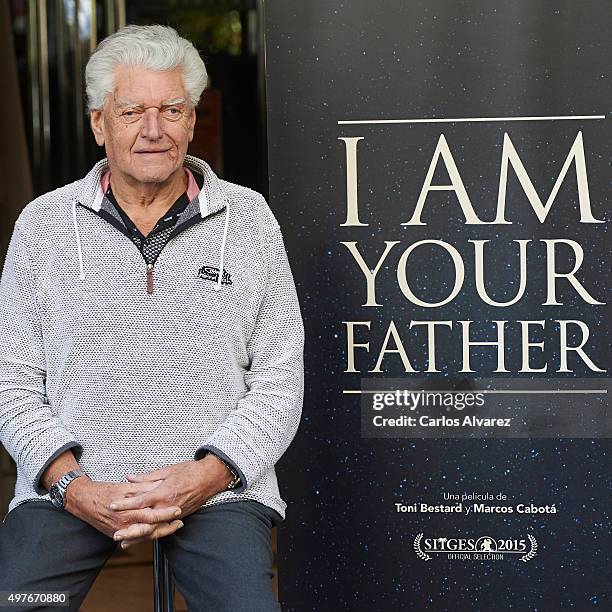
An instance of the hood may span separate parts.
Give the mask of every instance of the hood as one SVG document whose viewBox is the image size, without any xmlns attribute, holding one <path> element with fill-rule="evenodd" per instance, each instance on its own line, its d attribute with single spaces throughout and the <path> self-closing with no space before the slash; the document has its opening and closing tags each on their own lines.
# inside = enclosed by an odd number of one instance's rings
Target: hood
<svg viewBox="0 0 612 612">
<path fill-rule="evenodd" d="M 187 155 L 183 163 L 189 169 L 200 174 L 204 177 L 203 187 L 189 205 L 199 205 L 200 216 L 204 218 L 225 208 L 225 220 L 223 234 L 219 254 L 219 272 L 215 290 L 221 289 L 221 283 L 223 275 L 223 262 L 229 222 L 230 202 L 221 186 L 220 181 L 209 165 L 205 161 L 193 156 Z M 81 181 L 75 198 L 72 202 L 72 213 L 79 263 L 79 276 L 81 280 L 85 278 L 81 237 L 79 233 L 76 206 L 79 204 L 97 213 L 101 208 L 104 197 L 104 193 L 101 186 L 101 177 L 109 168 L 108 159 L 104 158 L 95 164 Z"/>
</svg>

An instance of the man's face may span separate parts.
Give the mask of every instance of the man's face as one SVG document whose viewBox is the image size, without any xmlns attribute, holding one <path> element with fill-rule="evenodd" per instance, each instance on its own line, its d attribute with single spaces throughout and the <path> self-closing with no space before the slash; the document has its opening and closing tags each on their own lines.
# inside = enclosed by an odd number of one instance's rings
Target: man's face
<svg viewBox="0 0 612 612">
<path fill-rule="evenodd" d="M 115 70 L 115 88 L 106 100 L 103 110 L 91 112 L 91 125 L 97 144 L 105 147 L 111 171 L 121 173 L 129 183 L 154 183 L 166 181 L 172 174 L 181 168 L 187 151 L 188 143 L 192 140 L 195 121 L 195 109 L 189 104 L 180 69 L 162 72 L 149 70 L 142 67 L 132 67 L 120 65 Z"/>
</svg>

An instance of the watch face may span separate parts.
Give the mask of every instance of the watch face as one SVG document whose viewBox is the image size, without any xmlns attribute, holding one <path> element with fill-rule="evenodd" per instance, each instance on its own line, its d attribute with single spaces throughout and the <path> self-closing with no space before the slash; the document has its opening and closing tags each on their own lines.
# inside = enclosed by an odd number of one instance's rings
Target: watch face
<svg viewBox="0 0 612 612">
<path fill-rule="evenodd" d="M 52 502 L 55 507 L 59 508 L 63 508 L 63 497 L 59 489 L 56 485 L 53 485 L 50 490 L 49 493 Z"/>
</svg>

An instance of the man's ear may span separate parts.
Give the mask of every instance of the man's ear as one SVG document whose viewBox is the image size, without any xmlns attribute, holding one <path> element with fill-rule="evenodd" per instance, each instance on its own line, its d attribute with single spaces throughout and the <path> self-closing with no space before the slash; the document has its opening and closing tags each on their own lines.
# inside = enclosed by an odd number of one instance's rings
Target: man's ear
<svg viewBox="0 0 612 612">
<path fill-rule="evenodd" d="M 96 142 L 99 146 L 104 146 L 105 142 L 104 133 L 104 121 L 103 112 L 100 110 L 93 110 L 90 114 L 90 125 L 95 138 Z"/>
<path fill-rule="evenodd" d="M 188 142 L 192 142 L 194 135 L 194 129 L 196 121 L 196 110 L 194 106 L 191 110 L 189 117 L 188 127 L 189 133 Z"/>
</svg>

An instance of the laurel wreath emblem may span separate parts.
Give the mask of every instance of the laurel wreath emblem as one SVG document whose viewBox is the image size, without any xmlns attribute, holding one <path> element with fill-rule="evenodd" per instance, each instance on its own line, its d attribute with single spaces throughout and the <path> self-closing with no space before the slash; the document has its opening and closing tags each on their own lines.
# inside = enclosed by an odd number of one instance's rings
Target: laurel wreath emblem
<svg viewBox="0 0 612 612">
<path fill-rule="evenodd" d="M 531 544 L 531 550 L 520 558 L 521 561 L 526 562 L 532 559 L 536 555 L 538 547 L 535 537 L 529 534 L 527 536 Z"/>
<path fill-rule="evenodd" d="M 431 559 L 431 556 L 423 552 L 420 547 L 420 542 L 424 535 L 422 532 L 415 537 L 414 542 L 414 549 L 417 556 L 421 559 L 426 561 Z"/>
</svg>

